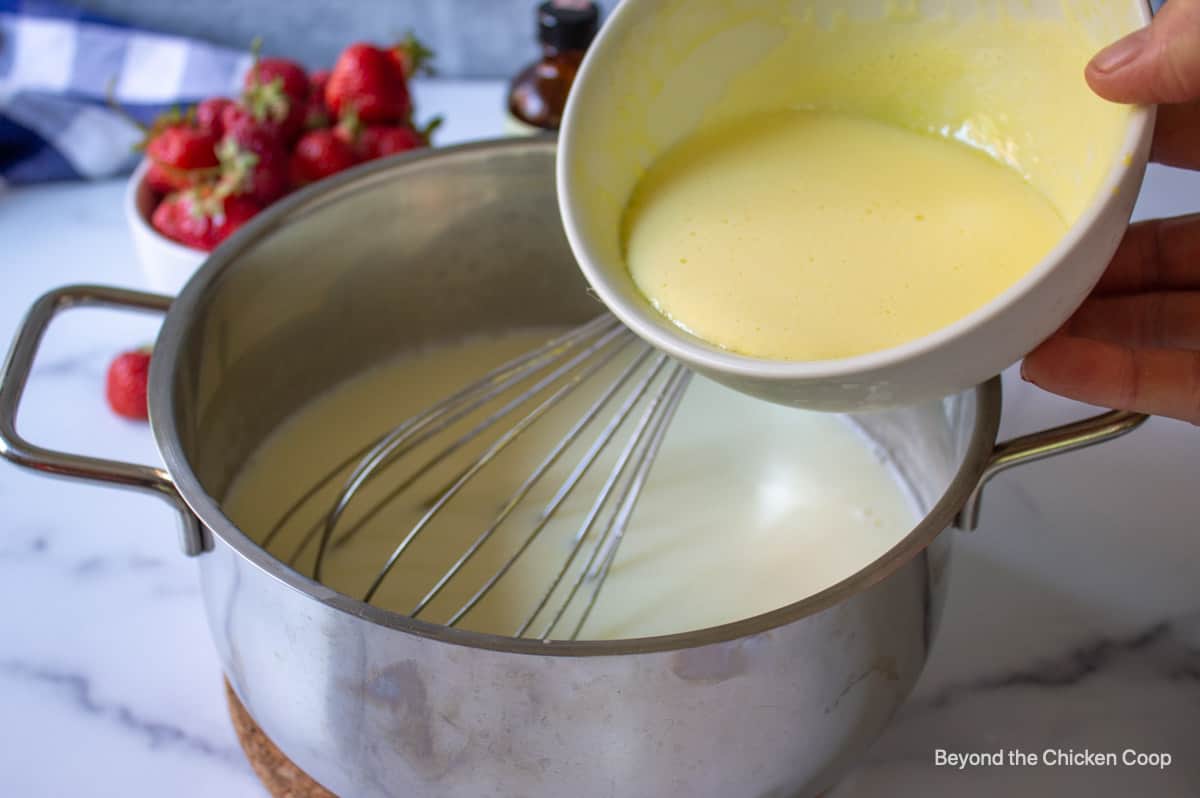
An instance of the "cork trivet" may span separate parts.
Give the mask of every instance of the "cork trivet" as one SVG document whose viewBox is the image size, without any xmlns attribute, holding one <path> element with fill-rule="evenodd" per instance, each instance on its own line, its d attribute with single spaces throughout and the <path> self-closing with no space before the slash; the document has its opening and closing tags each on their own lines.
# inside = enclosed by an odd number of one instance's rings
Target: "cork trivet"
<svg viewBox="0 0 1200 798">
<path fill-rule="evenodd" d="M 233 725 L 242 747 L 257 775 L 273 798 L 338 798 L 334 794 L 319 785 L 289 760 L 269 739 L 249 715 L 227 682 L 225 683 L 226 695 Z"/>
</svg>

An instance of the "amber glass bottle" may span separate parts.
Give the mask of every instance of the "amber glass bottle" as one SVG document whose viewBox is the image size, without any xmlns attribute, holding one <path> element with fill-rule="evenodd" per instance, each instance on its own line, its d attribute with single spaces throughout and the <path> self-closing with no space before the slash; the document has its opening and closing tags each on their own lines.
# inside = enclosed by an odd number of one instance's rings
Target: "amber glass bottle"
<svg viewBox="0 0 1200 798">
<path fill-rule="evenodd" d="M 575 0 L 550 0 L 538 6 L 537 15 L 538 38 L 542 48 L 542 57 L 522 70 L 512 81 L 508 97 L 508 115 L 510 131 L 519 134 L 529 134 L 557 130 L 560 124 L 568 93 L 587 48 L 595 36 L 599 26 L 599 9 L 595 3 Z"/>
</svg>

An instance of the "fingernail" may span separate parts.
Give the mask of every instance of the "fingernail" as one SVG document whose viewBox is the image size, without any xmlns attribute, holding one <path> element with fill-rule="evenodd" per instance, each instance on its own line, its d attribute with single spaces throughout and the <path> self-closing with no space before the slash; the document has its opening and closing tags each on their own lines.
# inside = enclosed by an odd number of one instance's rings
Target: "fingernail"
<svg viewBox="0 0 1200 798">
<path fill-rule="evenodd" d="M 1118 71 L 1137 59 L 1146 47 L 1150 37 L 1150 28 L 1143 28 L 1126 36 L 1099 52 L 1092 60 L 1090 66 L 1096 71 L 1103 73 L 1110 73 Z"/>
<path fill-rule="evenodd" d="M 1027 382 L 1031 382 L 1031 381 L 1027 374 L 1026 369 L 1026 363 L 1022 362 L 1019 373 L 1022 380 Z"/>
</svg>

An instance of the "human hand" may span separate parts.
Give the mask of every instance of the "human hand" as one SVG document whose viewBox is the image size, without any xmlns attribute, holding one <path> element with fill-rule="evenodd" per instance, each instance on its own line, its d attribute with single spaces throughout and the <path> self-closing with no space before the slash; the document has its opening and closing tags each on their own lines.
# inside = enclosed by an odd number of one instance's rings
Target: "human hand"
<svg viewBox="0 0 1200 798">
<path fill-rule="evenodd" d="M 1096 289 L 1067 324 L 1026 358 L 1021 375 L 1041 388 L 1091 404 L 1172 417 L 1200 425 L 1200 214 L 1147 222 L 1132 225 Z M 1169 0 L 1150 25 L 1101 51 L 1086 68 L 1086 79 L 1097 95 L 1114 102 L 1161 105 L 1151 158 L 1162 164 L 1200 170 L 1200 0 Z"/>
</svg>

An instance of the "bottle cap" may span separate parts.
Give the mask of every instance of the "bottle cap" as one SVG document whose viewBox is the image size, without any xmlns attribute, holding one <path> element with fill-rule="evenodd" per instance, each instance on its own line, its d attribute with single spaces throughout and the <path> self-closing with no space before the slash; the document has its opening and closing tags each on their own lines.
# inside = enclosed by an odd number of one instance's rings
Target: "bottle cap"
<svg viewBox="0 0 1200 798">
<path fill-rule="evenodd" d="M 547 0 L 538 7 L 538 37 L 541 44 L 560 50 L 585 50 L 599 30 L 599 9 L 595 3 L 577 0 Z"/>
</svg>

